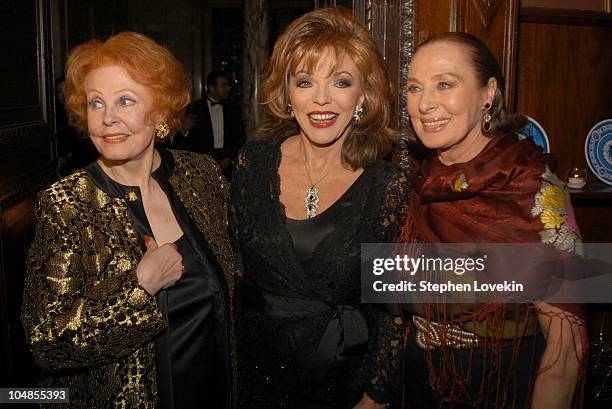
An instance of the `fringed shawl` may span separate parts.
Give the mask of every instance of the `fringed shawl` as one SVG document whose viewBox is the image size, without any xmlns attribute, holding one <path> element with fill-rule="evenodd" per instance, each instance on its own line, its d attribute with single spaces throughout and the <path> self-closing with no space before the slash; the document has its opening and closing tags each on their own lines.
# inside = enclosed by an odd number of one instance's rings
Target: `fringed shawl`
<svg viewBox="0 0 612 409">
<path fill-rule="evenodd" d="M 467 162 L 445 166 L 434 154 L 424 160 L 416 176 L 406 223 L 400 240 L 407 243 L 547 243 L 566 253 L 581 252 L 582 245 L 568 193 L 563 183 L 548 169 L 542 150 L 529 140 L 520 140 L 513 134 L 493 138 L 478 156 Z M 540 311 L 532 304 L 419 304 L 408 308 L 428 321 L 434 321 L 448 328 L 473 329 L 483 340 L 476 348 L 485 348 L 488 361 L 482 366 L 481 396 L 466 396 L 465 387 L 471 380 L 470 368 L 457 368 L 456 350 L 443 344 L 437 349 L 441 356 L 440 365 L 434 365 L 427 347 L 423 352 L 428 355 L 430 385 L 440 401 L 463 402 L 478 407 L 512 408 L 514 403 L 507 401 L 505 393 L 491 395 L 490 391 L 513 387 L 517 377 L 511 371 L 503 374 L 498 372 L 502 348 L 514 348 L 516 359 L 526 359 L 518 353 L 522 340 L 539 332 L 537 317 Z M 561 317 L 569 322 L 584 324 L 584 306 L 580 304 L 555 304 L 566 313 Z M 531 353 L 532 369 L 531 386 L 539 370 L 539 358 Z"/>
</svg>

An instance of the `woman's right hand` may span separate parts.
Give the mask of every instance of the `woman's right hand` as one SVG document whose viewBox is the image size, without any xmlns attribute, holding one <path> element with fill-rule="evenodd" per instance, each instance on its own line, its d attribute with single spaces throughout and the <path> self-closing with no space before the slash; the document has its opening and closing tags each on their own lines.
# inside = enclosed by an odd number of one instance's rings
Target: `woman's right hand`
<svg viewBox="0 0 612 409">
<path fill-rule="evenodd" d="M 161 289 L 172 286 L 180 279 L 184 272 L 181 255 L 177 250 L 176 245 L 172 243 L 167 243 L 159 247 L 154 239 L 145 235 L 145 242 L 147 249 L 143 257 L 137 266 L 136 273 L 139 284 L 150 294 L 154 295 Z"/>
</svg>

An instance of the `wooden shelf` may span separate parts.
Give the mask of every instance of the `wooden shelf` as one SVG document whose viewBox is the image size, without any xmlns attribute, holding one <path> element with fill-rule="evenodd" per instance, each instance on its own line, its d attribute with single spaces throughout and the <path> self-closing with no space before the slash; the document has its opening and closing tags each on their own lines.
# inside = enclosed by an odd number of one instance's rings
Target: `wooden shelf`
<svg viewBox="0 0 612 409">
<path fill-rule="evenodd" d="M 587 186 L 582 189 L 570 189 L 570 193 L 572 200 L 575 205 L 584 202 L 589 202 L 595 205 L 604 206 L 612 206 L 612 186 L 602 185 L 598 185 L 594 186 Z"/>
</svg>

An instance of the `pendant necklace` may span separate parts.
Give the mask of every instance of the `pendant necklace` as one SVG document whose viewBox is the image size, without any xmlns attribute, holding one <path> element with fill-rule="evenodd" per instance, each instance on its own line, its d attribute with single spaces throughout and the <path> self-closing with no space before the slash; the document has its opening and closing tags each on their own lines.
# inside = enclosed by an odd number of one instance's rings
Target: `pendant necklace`
<svg viewBox="0 0 612 409">
<path fill-rule="evenodd" d="M 316 216 L 316 213 L 319 207 L 318 203 L 319 201 L 319 190 L 316 186 L 335 169 L 341 162 L 335 165 L 331 168 L 315 183 L 313 183 L 308 165 L 304 153 L 303 158 L 304 165 L 310 184 L 307 190 L 304 200 L 304 208 L 307 218 L 312 218 Z"/>
</svg>

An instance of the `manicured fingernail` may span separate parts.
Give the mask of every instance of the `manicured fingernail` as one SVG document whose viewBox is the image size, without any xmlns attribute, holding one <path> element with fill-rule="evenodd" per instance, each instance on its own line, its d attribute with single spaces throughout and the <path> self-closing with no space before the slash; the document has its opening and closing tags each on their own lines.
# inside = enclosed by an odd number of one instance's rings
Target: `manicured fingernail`
<svg viewBox="0 0 612 409">
<path fill-rule="evenodd" d="M 151 239 L 151 237 L 147 235 L 144 235 L 144 239 L 145 243 L 147 243 L 148 244 Z"/>
</svg>

